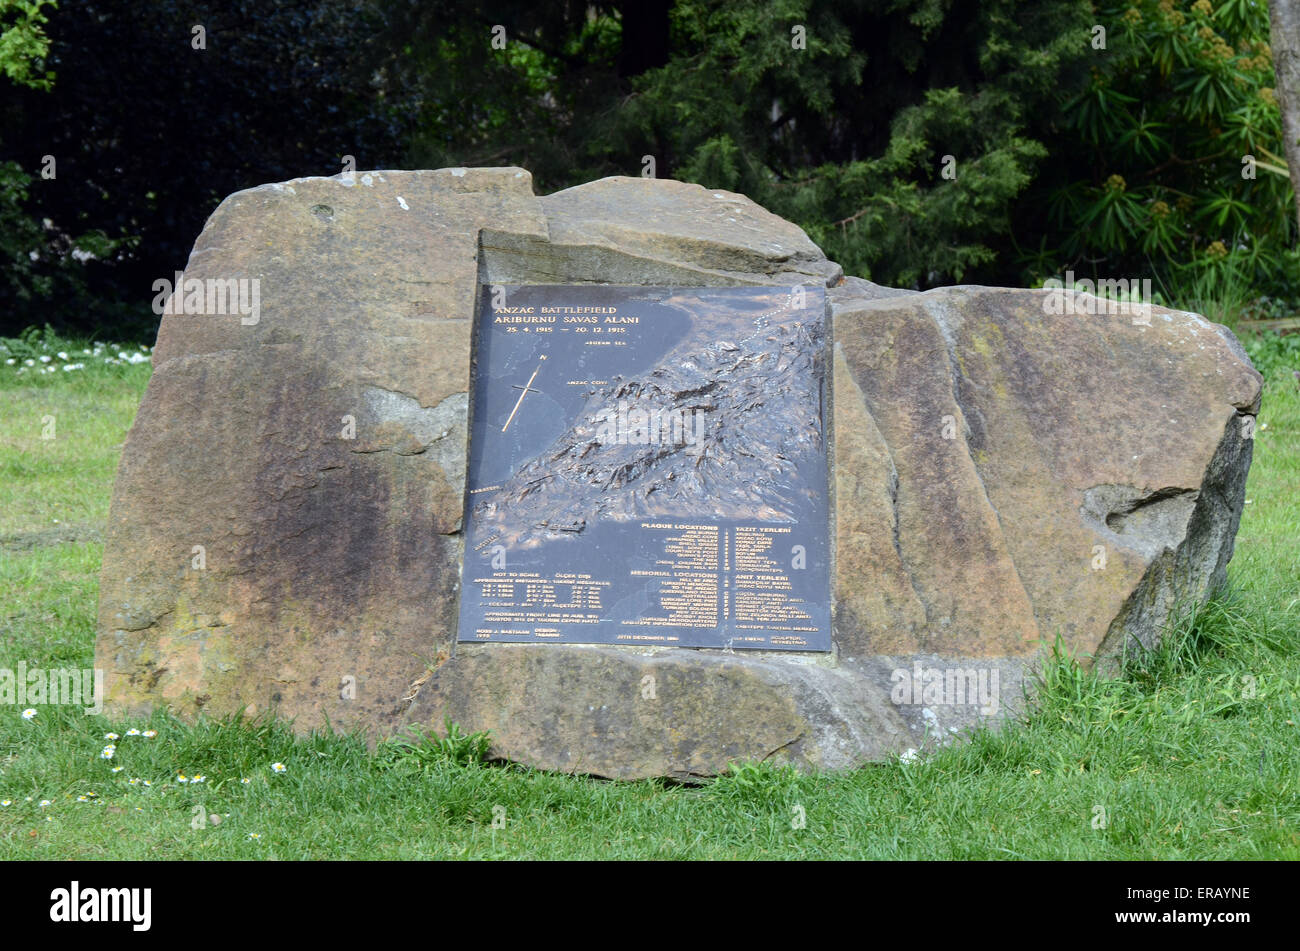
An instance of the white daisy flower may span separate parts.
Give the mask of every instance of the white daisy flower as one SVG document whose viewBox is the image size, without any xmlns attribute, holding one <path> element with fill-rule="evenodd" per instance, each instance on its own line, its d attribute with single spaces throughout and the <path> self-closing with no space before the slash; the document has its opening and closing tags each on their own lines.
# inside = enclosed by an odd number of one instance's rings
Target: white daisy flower
<svg viewBox="0 0 1300 951">
<path fill-rule="evenodd" d="M 185 784 L 189 782 L 189 779 L 183 774 L 179 774 L 177 780 L 178 783 Z"/>
<path fill-rule="evenodd" d="M 282 763 L 278 762 L 273 764 L 272 764 L 271 768 L 275 773 L 280 774 L 287 772 L 287 767 Z"/>
<path fill-rule="evenodd" d="M 145 730 L 141 735 L 146 738 L 152 738 L 157 736 L 157 731 L 153 730 Z"/>
<path fill-rule="evenodd" d="M 104 739 L 111 740 L 115 740 L 119 739 L 119 735 L 113 732 L 104 734 Z"/>
<path fill-rule="evenodd" d="M 39 807 L 43 808 L 51 804 L 52 800 L 44 799 L 39 802 Z"/>
<path fill-rule="evenodd" d="M 258 833 L 252 832 L 248 833 L 248 840 L 256 840 L 261 838 L 261 835 Z"/>
<path fill-rule="evenodd" d="M 111 760 L 114 756 L 116 747 L 114 745 L 110 744 L 101 751 L 100 757 L 106 760 Z"/>
<path fill-rule="evenodd" d="M 31 720 L 37 716 L 37 710 L 33 708 L 28 708 L 23 710 L 21 715 L 24 720 Z"/>
<path fill-rule="evenodd" d="M 135 728 L 131 728 L 126 732 L 126 736 L 137 736 L 141 735 L 141 731 Z"/>
<path fill-rule="evenodd" d="M 200 774 L 195 776 L 190 779 L 190 783 L 193 784 L 202 783 L 206 781 L 206 777 Z"/>
<path fill-rule="evenodd" d="M 111 769 L 111 772 L 115 774 L 124 770 L 124 767 L 120 766 L 116 766 Z"/>
<path fill-rule="evenodd" d="M 12 804 L 12 800 L 8 799 L 0 800 L 0 807 L 6 807 Z"/>
<path fill-rule="evenodd" d="M 251 779 L 249 778 L 241 778 L 241 784 L 247 785 L 251 783 Z"/>
</svg>

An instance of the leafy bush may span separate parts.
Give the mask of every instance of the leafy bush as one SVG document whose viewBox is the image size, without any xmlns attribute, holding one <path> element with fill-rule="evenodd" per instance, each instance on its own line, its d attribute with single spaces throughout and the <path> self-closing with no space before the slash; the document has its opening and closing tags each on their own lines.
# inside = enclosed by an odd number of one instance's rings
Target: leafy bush
<svg viewBox="0 0 1300 951">
<path fill-rule="evenodd" d="M 466 734 L 448 717 L 444 723 L 445 735 L 440 737 L 434 732 L 411 728 L 407 734 L 394 737 L 383 744 L 379 752 L 379 762 L 385 766 L 410 769 L 422 772 L 445 765 L 464 767 L 482 764 L 488 759 L 491 742 L 489 732 L 483 731 Z"/>
<path fill-rule="evenodd" d="M 819 5 L 803 0 L 681 0 L 667 9 L 671 38 L 660 64 L 626 76 L 618 59 L 630 41 L 617 14 L 596 8 L 593 16 L 502 10 L 515 44 L 498 56 L 467 40 L 482 24 L 424 13 L 403 30 L 415 51 L 439 49 L 445 54 L 400 74 L 401 82 L 422 92 L 415 155 L 441 163 L 501 155 L 531 167 L 541 189 L 569 186 L 605 174 L 641 174 L 645 155 L 655 159 L 654 174 L 742 192 L 804 228 L 846 271 L 897 286 L 922 287 L 964 281 L 1032 285 L 1071 269 L 1080 277 L 1150 278 L 1162 297 L 1228 322 L 1259 292 L 1300 300 L 1300 267 L 1290 247 L 1294 229 L 1276 104 L 1266 5 L 1249 0 L 1199 1 L 1181 10 L 1173 0 L 1090 3 L 1079 0 L 991 1 L 978 4 L 905 0 L 889 5 Z M 470 123 L 446 88 L 463 88 L 482 75 Z"/>
<path fill-rule="evenodd" d="M 1123 0 L 1099 5 L 1095 22 L 1106 29 L 1104 49 L 1096 50 L 1087 87 L 1061 104 L 1060 118 L 1069 136 L 1049 142 L 1052 157 L 1040 185 L 1045 193 L 1027 196 L 1044 214 L 1024 219 L 1030 234 L 1044 234 L 1039 252 L 1022 256 L 1028 281 L 1067 269 L 1094 275 L 1153 276 L 1169 298 L 1205 310 L 1210 302 L 1223 303 L 1227 322 L 1256 292 L 1280 292 L 1294 299 L 1298 292 L 1296 258 L 1288 253 L 1295 231 L 1289 179 L 1281 152 L 1280 114 L 1274 93 L 1267 4 L 1247 0 L 1197 0 L 1184 10 L 1173 0 Z"/>
<path fill-rule="evenodd" d="M 800 787 L 801 778 L 793 766 L 786 764 L 779 765 L 766 761 L 729 764 L 726 770 L 717 776 L 710 786 L 711 794 L 725 800 L 747 805 L 763 805 L 784 808 Z"/>
<path fill-rule="evenodd" d="M 1294 373 L 1300 373 L 1300 334 L 1281 334 L 1274 331 L 1246 336 L 1242 340 L 1243 345 L 1258 371 L 1268 380 L 1280 380 L 1284 382 Z"/>
</svg>

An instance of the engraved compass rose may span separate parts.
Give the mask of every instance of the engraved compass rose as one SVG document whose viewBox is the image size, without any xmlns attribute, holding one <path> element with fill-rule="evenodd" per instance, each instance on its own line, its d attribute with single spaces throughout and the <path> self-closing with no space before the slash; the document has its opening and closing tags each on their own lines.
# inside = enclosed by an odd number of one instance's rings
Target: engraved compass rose
<svg viewBox="0 0 1300 951">
<path fill-rule="evenodd" d="M 521 386 L 517 384 L 512 385 L 513 388 L 522 390 L 519 397 L 508 418 L 502 428 L 503 433 L 506 431 L 517 413 L 528 392 L 543 392 L 533 388 L 532 385 L 541 369 L 542 363 L 548 358 L 544 355 L 541 355 L 539 364 L 530 377 L 527 383 Z"/>
</svg>

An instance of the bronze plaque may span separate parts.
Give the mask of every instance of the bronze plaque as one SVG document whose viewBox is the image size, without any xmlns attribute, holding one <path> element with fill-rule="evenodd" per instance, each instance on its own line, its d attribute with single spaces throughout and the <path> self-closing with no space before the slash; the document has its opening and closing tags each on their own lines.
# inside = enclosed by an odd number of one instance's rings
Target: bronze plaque
<svg viewBox="0 0 1300 951">
<path fill-rule="evenodd" d="M 828 462 L 825 435 L 825 299 L 820 286 L 697 288 L 588 286 L 484 286 L 475 333 L 459 641 L 469 642 L 580 643 L 813 651 L 830 650 Z"/>
</svg>

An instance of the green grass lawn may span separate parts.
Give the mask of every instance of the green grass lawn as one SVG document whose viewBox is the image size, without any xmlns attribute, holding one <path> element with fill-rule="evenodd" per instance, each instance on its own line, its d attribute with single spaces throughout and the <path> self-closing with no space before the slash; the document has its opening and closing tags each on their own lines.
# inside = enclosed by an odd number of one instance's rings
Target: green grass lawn
<svg viewBox="0 0 1300 951">
<path fill-rule="evenodd" d="M 1300 364 L 1277 340 L 1252 349 L 1269 374 L 1242 525 L 1229 573 L 1232 591 L 1171 630 L 1160 653 L 1132 664 L 1122 680 L 1101 681 L 1063 660 L 1047 670 L 1037 706 L 1026 721 L 914 762 L 879 764 L 850 774 L 798 776 L 775 768 L 747 767 L 702 787 L 607 782 L 474 762 L 467 743 L 445 756 L 427 747 L 372 755 L 356 737 L 295 737 L 281 724 L 185 723 L 161 714 L 128 723 L 49 704 L 25 721 L 18 706 L 0 704 L 0 859 L 379 858 L 1033 858 L 1037 859 L 1300 858 L 1300 391 L 1290 369 Z M 0 358 L 0 665 L 91 667 L 99 567 L 114 466 L 148 376 L 148 365 L 98 363 L 87 356 L 84 370 L 18 374 Z"/>
</svg>

